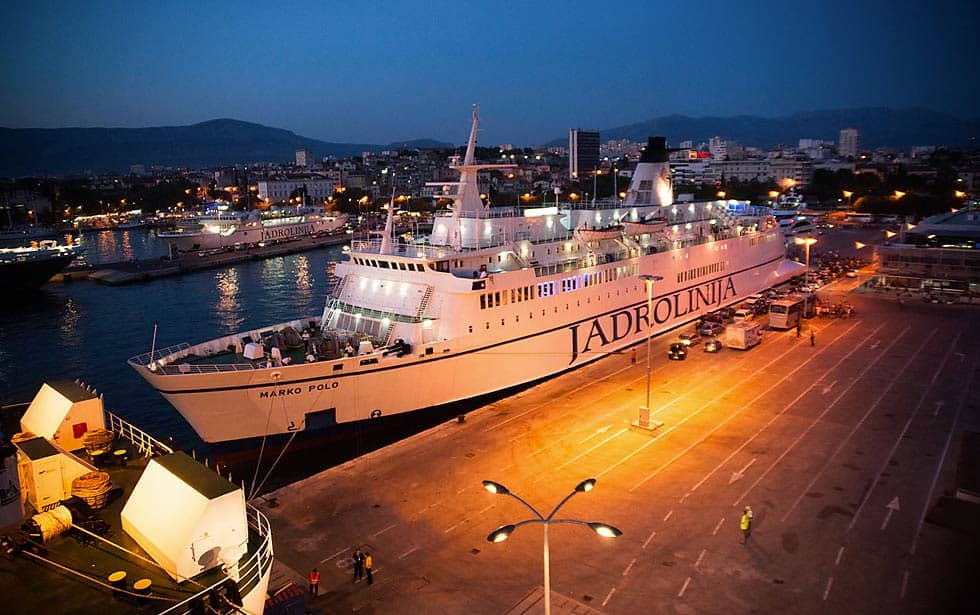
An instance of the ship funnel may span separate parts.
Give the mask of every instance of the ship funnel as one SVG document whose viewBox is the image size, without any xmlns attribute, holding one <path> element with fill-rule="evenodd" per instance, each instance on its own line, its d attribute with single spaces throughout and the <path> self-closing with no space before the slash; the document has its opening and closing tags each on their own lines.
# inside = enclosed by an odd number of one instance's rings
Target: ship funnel
<svg viewBox="0 0 980 615">
<path fill-rule="evenodd" d="M 664 206 L 669 205 L 673 202 L 672 184 L 668 159 L 668 151 L 665 137 L 650 137 L 642 152 L 641 157 L 633 176 L 624 204 L 628 207 L 658 205 Z"/>
</svg>

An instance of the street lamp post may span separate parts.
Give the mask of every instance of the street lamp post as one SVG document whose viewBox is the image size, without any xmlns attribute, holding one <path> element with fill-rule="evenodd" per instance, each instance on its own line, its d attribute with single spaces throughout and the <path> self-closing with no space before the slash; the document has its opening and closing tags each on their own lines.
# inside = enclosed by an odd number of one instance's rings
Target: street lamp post
<svg viewBox="0 0 980 615">
<path fill-rule="evenodd" d="M 795 244 L 805 246 L 805 280 L 807 287 L 807 292 L 804 296 L 804 308 L 803 312 L 804 318 L 807 314 L 807 299 L 810 292 L 809 289 L 809 275 L 810 267 L 809 263 L 810 259 L 810 247 L 817 242 L 817 239 L 810 237 L 803 238 L 797 237 L 793 239 Z"/>
<path fill-rule="evenodd" d="M 650 419 L 651 381 L 651 341 L 653 328 L 652 323 L 653 316 L 652 297 L 653 283 L 663 280 L 663 276 L 643 274 L 639 277 L 644 281 L 647 292 L 647 328 L 646 351 L 646 392 L 645 405 L 640 407 L 637 421 L 633 425 L 638 428 L 651 431 L 662 426 L 662 422 Z"/>
<path fill-rule="evenodd" d="M 550 568 L 550 556 L 548 534 L 548 528 L 551 523 L 568 523 L 586 526 L 600 536 L 608 538 L 615 538 L 622 535 L 622 531 L 611 525 L 600 522 L 587 522 L 574 519 L 555 519 L 554 516 L 570 498 L 576 494 L 592 491 L 597 479 L 591 478 L 582 481 L 545 517 L 526 501 L 510 491 L 500 483 L 488 480 L 481 481 L 484 487 L 490 493 L 509 496 L 515 499 L 530 510 L 536 517 L 511 524 L 503 525 L 492 532 L 487 536 L 487 540 L 492 543 L 504 542 L 519 526 L 540 522 L 543 526 L 543 556 L 545 615 L 550 615 L 551 611 Z"/>
</svg>

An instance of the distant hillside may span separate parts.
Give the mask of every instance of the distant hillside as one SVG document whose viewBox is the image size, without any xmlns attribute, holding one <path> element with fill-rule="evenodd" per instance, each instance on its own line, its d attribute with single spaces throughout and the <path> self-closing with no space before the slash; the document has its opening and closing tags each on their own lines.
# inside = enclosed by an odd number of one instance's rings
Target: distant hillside
<svg viewBox="0 0 980 615">
<path fill-rule="evenodd" d="M 254 162 L 288 162 L 295 160 L 295 150 L 304 147 L 313 151 L 316 157 L 357 155 L 364 151 L 379 150 L 382 146 L 365 144 L 332 143 L 301 137 L 290 131 L 229 119 L 218 119 L 188 126 L 137 128 L 0 129 L 0 176 L 20 176 L 41 174 L 60 175 L 85 172 L 127 171 L 132 164 L 157 165 L 192 168 Z"/>
<path fill-rule="evenodd" d="M 407 149 L 407 150 L 424 149 L 451 148 L 456 146 L 450 143 L 442 142 L 430 139 L 416 139 L 416 140 L 393 142 L 387 145 L 384 149 L 388 150 Z"/>
<path fill-rule="evenodd" d="M 812 138 L 838 142 L 840 129 L 852 127 L 860 131 L 861 148 L 872 149 L 880 147 L 908 148 L 912 146 L 929 145 L 956 147 L 980 147 L 980 118 L 961 120 L 952 116 L 925 109 L 858 108 L 804 112 L 781 118 L 766 118 L 754 116 L 716 117 L 691 117 L 680 115 L 665 116 L 634 124 L 601 130 L 601 141 L 621 139 L 643 142 L 650 136 L 666 136 L 673 146 L 684 140 L 692 140 L 695 145 L 717 136 L 749 146 L 767 147 L 779 144 L 796 145 L 801 138 Z M 567 144 L 567 138 L 554 140 L 551 144 L 560 145 Z"/>
</svg>

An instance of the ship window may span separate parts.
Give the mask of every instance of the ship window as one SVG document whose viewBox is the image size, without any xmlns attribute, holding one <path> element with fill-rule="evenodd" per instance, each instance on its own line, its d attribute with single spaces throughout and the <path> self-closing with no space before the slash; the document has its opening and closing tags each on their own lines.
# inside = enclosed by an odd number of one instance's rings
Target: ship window
<svg viewBox="0 0 980 615">
<path fill-rule="evenodd" d="M 379 264 L 381 268 L 388 269 L 390 268 L 390 266 L 389 262 L 385 261 L 379 261 Z"/>
<path fill-rule="evenodd" d="M 339 363 L 333 365 L 333 371 L 341 371 L 343 368 L 343 364 L 339 364 Z"/>
<path fill-rule="evenodd" d="M 378 359 L 376 357 L 374 358 L 370 358 L 361 360 L 360 363 L 361 366 L 369 365 L 378 363 Z"/>
<path fill-rule="evenodd" d="M 473 332 L 473 328 L 472 325 L 469 325 L 468 328 L 468 332 L 471 333 Z"/>
<path fill-rule="evenodd" d="M 486 304 L 486 296 L 481 294 L 480 297 L 480 308 L 482 309 L 486 309 L 487 305 Z"/>
</svg>

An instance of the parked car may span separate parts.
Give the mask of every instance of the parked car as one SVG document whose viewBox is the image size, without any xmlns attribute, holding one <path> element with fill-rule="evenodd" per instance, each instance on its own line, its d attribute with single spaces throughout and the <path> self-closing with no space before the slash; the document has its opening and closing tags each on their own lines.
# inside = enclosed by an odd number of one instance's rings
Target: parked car
<svg viewBox="0 0 980 615">
<path fill-rule="evenodd" d="M 858 276 L 858 271 L 856 270 L 850 270 L 846 272 L 846 277 L 851 278 L 857 278 Z"/>
<path fill-rule="evenodd" d="M 721 323 L 708 321 L 702 324 L 700 331 L 701 335 L 711 337 L 719 335 L 725 331 L 725 327 Z"/>
<path fill-rule="evenodd" d="M 721 350 L 723 346 L 721 340 L 717 339 L 712 339 L 705 342 L 704 347 L 704 351 L 711 353 L 716 353 Z"/>
<path fill-rule="evenodd" d="M 749 321 L 753 320 L 754 316 L 754 312 L 748 309 L 740 309 L 735 311 L 734 318 L 735 322 L 745 321 Z"/>
<path fill-rule="evenodd" d="M 680 341 L 683 344 L 688 347 L 695 344 L 699 343 L 701 338 L 699 333 L 696 331 L 689 333 L 683 333 L 679 335 Z"/>
<path fill-rule="evenodd" d="M 668 359 L 673 360 L 682 360 L 686 359 L 687 353 L 686 347 L 683 343 L 677 342 L 679 343 L 671 343 L 668 353 Z"/>
</svg>

